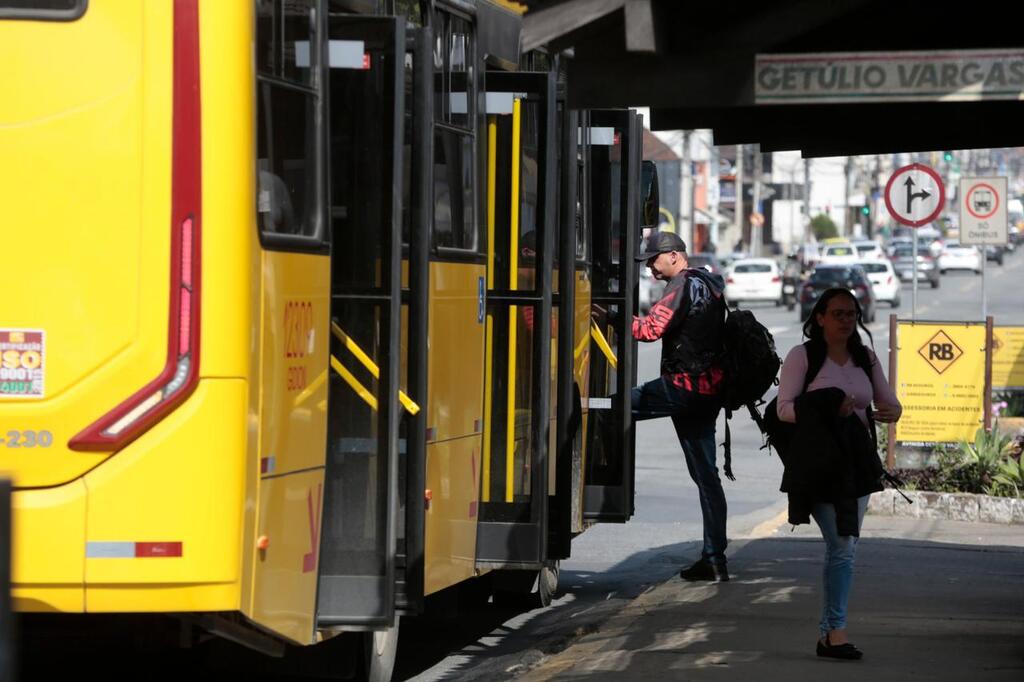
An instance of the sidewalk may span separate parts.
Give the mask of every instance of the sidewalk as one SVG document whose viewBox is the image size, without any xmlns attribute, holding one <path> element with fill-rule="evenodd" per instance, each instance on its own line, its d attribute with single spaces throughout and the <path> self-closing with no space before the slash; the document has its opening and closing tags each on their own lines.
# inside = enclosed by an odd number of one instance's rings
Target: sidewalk
<svg viewBox="0 0 1024 682">
<path fill-rule="evenodd" d="M 675 577 L 639 597 L 602 627 L 519 678 L 525 680 L 627 680 L 642 679 L 800 682 L 821 679 L 836 682 L 847 680 L 1024 680 L 1024 529 L 1019 526 L 868 515 L 859 546 L 848 619 L 851 640 L 866 652 L 860 662 L 834 661 L 815 657 L 823 546 L 816 526 L 783 526 L 764 538 L 733 541 L 729 551 L 732 582 L 722 584 L 687 583 Z"/>
</svg>

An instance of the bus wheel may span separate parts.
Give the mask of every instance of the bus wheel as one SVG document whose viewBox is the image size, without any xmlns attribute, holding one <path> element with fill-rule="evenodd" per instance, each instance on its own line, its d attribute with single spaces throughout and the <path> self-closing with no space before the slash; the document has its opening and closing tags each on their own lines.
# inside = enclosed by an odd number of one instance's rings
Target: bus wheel
<svg viewBox="0 0 1024 682">
<path fill-rule="evenodd" d="M 538 590 L 539 600 L 542 607 L 546 607 L 550 605 L 554 596 L 557 591 L 560 571 L 560 566 L 558 560 L 546 561 L 545 564 L 540 570 L 538 576 Z"/>
<path fill-rule="evenodd" d="M 364 655 L 363 659 L 366 682 L 390 682 L 394 668 L 398 644 L 399 628 L 399 620 L 396 616 L 395 624 L 383 630 L 363 633 L 364 643 Z"/>
</svg>

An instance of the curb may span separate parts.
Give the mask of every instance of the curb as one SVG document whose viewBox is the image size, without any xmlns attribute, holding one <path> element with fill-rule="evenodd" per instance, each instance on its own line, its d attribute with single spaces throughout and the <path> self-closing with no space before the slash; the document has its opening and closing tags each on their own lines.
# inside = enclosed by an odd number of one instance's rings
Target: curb
<svg viewBox="0 0 1024 682">
<path fill-rule="evenodd" d="M 871 495 L 867 512 L 874 515 L 895 516 L 926 519 L 945 519 L 958 521 L 1024 525 L 1024 498 L 1012 498 L 962 493 L 945 493 L 922 491 L 906 491 L 905 494 L 915 503 L 909 504 L 894 489 L 887 489 Z"/>
</svg>

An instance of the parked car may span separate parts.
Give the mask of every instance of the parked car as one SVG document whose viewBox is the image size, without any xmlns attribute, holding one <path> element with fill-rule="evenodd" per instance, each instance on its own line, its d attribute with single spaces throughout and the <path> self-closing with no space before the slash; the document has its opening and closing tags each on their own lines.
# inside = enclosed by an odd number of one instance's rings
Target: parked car
<svg viewBox="0 0 1024 682">
<path fill-rule="evenodd" d="M 857 250 L 852 244 L 846 243 L 839 244 L 830 244 L 823 247 L 821 253 L 820 263 L 855 263 L 861 260 Z"/>
<path fill-rule="evenodd" d="M 800 318 L 802 322 L 808 318 L 815 303 L 824 291 L 833 288 L 847 288 L 853 293 L 861 307 L 863 323 L 872 323 L 875 319 L 875 299 L 870 282 L 861 264 L 823 264 L 818 266 L 802 286 L 800 292 Z"/>
<path fill-rule="evenodd" d="M 945 241 L 940 238 L 918 236 L 918 246 L 919 254 L 928 254 L 933 258 L 937 258 L 941 253 Z M 912 249 L 913 241 L 910 237 L 894 237 L 889 243 L 887 247 L 886 252 L 890 259 L 894 257 L 895 250 L 902 245 Z"/>
<path fill-rule="evenodd" d="M 722 274 L 723 268 L 715 255 L 710 253 L 696 253 L 688 255 L 688 263 L 690 268 L 703 268 L 707 271 L 713 274 Z"/>
<path fill-rule="evenodd" d="M 856 250 L 861 262 L 872 260 L 881 260 L 886 258 L 885 251 L 877 241 L 865 240 L 863 241 L 856 241 L 851 244 Z"/>
<path fill-rule="evenodd" d="M 863 261 L 859 264 L 864 270 L 871 284 L 876 301 L 886 302 L 893 308 L 899 307 L 901 300 L 901 282 L 892 265 L 887 259 Z"/>
<path fill-rule="evenodd" d="M 764 258 L 751 258 L 735 261 L 726 273 L 725 297 L 733 306 L 742 302 L 761 301 L 771 301 L 781 306 L 783 297 L 781 271 L 775 260 Z"/>
<path fill-rule="evenodd" d="M 896 273 L 902 282 L 912 282 L 914 265 L 912 244 L 901 243 L 896 245 L 891 256 L 891 262 Z M 918 277 L 920 281 L 927 281 L 933 289 L 938 288 L 940 284 L 939 271 L 936 261 L 927 250 L 919 248 L 917 259 Z"/>
<path fill-rule="evenodd" d="M 981 275 L 982 263 L 982 254 L 976 246 L 964 246 L 957 240 L 948 240 L 945 245 L 938 261 L 939 270 L 943 274 L 950 270 L 969 270 Z"/>
<path fill-rule="evenodd" d="M 1007 250 L 1007 247 L 1000 245 L 987 245 L 985 248 L 986 261 L 996 262 L 999 266 L 1003 266 L 1004 256 Z"/>
</svg>

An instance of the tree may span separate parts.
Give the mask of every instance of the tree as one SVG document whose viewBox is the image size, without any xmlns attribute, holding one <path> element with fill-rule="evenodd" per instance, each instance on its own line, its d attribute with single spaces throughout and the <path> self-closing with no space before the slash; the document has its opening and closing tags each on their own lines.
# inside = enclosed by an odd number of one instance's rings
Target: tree
<svg viewBox="0 0 1024 682">
<path fill-rule="evenodd" d="M 814 235 L 818 241 L 838 236 L 838 230 L 835 224 L 829 216 L 825 214 L 819 214 L 812 219 L 810 224 Z"/>
</svg>

